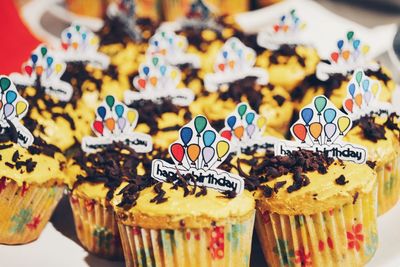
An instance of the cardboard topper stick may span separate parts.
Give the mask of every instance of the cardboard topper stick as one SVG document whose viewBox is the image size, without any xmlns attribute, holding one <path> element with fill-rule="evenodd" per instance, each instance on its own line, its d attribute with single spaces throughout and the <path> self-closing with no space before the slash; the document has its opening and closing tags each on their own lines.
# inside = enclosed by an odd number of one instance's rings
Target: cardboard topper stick
<svg viewBox="0 0 400 267">
<path fill-rule="evenodd" d="M 382 102 L 379 100 L 381 89 L 380 82 L 372 79 L 365 75 L 362 69 L 357 69 L 354 73 L 352 78 L 349 83 L 347 87 L 347 95 L 343 102 L 343 107 L 349 116 L 354 120 L 358 119 L 363 116 L 382 111 L 389 113 L 394 112 L 394 108 L 391 104 L 386 102 Z"/>
<path fill-rule="evenodd" d="M 180 106 L 187 106 L 194 101 L 194 95 L 193 91 L 187 88 L 177 88 L 179 83 L 181 82 L 181 73 L 179 69 L 166 63 L 163 57 L 155 56 L 147 57 L 147 61 L 139 65 L 139 75 L 133 79 L 133 85 L 139 91 L 137 92 L 127 90 L 124 95 L 124 101 L 129 105 L 134 102 L 143 99 L 161 103 L 162 99 L 170 99 L 173 104 Z"/>
<path fill-rule="evenodd" d="M 149 41 L 149 46 L 147 50 L 147 56 L 153 56 L 155 55 L 164 57 L 167 63 L 175 66 L 183 64 L 189 64 L 196 68 L 200 68 L 200 58 L 196 55 L 187 53 L 188 43 L 186 37 L 176 34 L 172 31 L 168 31 L 160 30 L 153 35 Z"/>
<path fill-rule="evenodd" d="M 105 99 L 105 101 L 96 109 L 96 118 L 92 125 L 92 130 L 97 137 L 84 137 L 82 141 L 82 150 L 88 153 L 92 153 L 104 148 L 114 142 L 121 142 L 133 148 L 136 152 L 141 153 L 151 152 L 152 148 L 152 140 L 151 136 L 143 133 L 134 132 L 138 119 L 138 112 L 134 109 L 129 108 L 121 102 L 117 101 L 114 97 L 109 95 Z"/>
<path fill-rule="evenodd" d="M 277 50 L 282 45 L 286 44 L 291 45 L 304 44 L 306 43 L 303 36 L 303 33 L 306 26 L 306 23 L 301 20 L 294 8 L 288 12 L 275 19 L 272 25 L 269 26 L 266 30 L 259 33 L 257 37 L 257 43 L 262 47 L 272 50 Z"/>
<path fill-rule="evenodd" d="M 176 177 L 172 180 L 178 180 L 178 172 L 182 175 L 191 174 L 196 180 L 196 184 L 222 191 L 235 191 L 238 195 L 244 190 L 244 180 L 239 176 L 217 169 L 217 168 L 228 156 L 231 150 L 230 143 L 219 135 L 218 132 L 211 127 L 207 119 L 203 116 L 198 116 L 179 130 L 179 134 L 180 138 L 169 147 L 169 152 L 175 164 L 174 166 L 160 159 L 153 160 L 152 167 L 152 177 L 160 181 L 170 181 L 170 177 Z"/>
<path fill-rule="evenodd" d="M 343 160 L 352 161 L 358 163 L 365 163 L 367 158 L 367 151 L 364 147 L 343 142 L 342 138 L 352 127 L 352 119 L 336 108 L 332 102 L 324 96 L 320 95 L 315 97 L 312 102 L 301 110 L 299 118 L 292 126 L 290 130 L 296 142 L 286 141 L 281 141 L 275 144 L 275 154 L 280 155 L 290 154 L 291 151 L 301 148 L 321 152 L 331 157 Z"/>
<path fill-rule="evenodd" d="M 355 37 L 355 34 L 352 30 L 346 33 L 346 38 L 338 40 L 336 46 L 336 50 L 331 53 L 330 56 L 329 63 L 324 62 L 320 62 L 317 66 L 316 73 L 318 79 L 322 81 L 329 79 L 329 74 L 340 73 L 344 75 L 355 70 L 359 68 L 366 70 L 375 70 L 379 69 L 379 64 L 372 62 L 372 58 L 369 54 L 370 45 L 363 43 L 362 40 Z"/>
<path fill-rule="evenodd" d="M 26 148 L 33 144 L 34 139 L 33 136 L 28 129 L 23 126 L 20 122 L 26 114 L 28 110 L 29 106 L 28 102 L 24 98 L 20 96 L 15 86 L 10 79 L 6 76 L 0 75 L 0 136 L 4 132 L 6 128 L 12 127 L 12 124 L 16 128 L 18 144 Z"/>
<path fill-rule="evenodd" d="M 238 104 L 235 111 L 230 114 L 225 120 L 225 127 L 220 132 L 221 136 L 229 140 L 232 146 L 232 150 L 239 154 L 249 148 L 251 149 L 262 150 L 273 149 L 276 138 L 264 136 L 267 121 L 265 117 L 258 114 L 253 110 L 252 110 L 248 104 L 243 102 Z"/>
<path fill-rule="evenodd" d="M 214 66 L 215 73 L 205 74 L 204 82 L 206 90 L 213 92 L 217 91 L 221 85 L 231 83 L 249 76 L 254 76 L 258 78 L 256 83 L 263 85 L 268 84 L 268 74 L 263 68 L 254 67 L 256 59 L 256 54 L 254 50 L 246 46 L 236 37 L 228 39 L 217 55 L 216 62 Z"/>
<path fill-rule="evenodd" d="M 66 62 L 70 62 L 79 61 L 88 62 L 100 68 L 104 69 L 108 67 L 110 60 L 108 56 L 102 53 L 98 52 L 99 44 L 99 39 L 92 31 L 85 27 L 78 24 L 73 24 L 64 30 L 61 35 L 61 46 L 63 51 L 59 53 L 60 58 Z"/>
<path fill-rule="evenodd" d="M 40 81 L 40 85 L 44 88 L 46 93 L 64 102 L 68 102 L 71 98 L 74 90 L 70 84 L 61 80 L 61 77 L 65 71 L 67 65 L 57 57 L 54 52 L 45 45 L 41 44 L 34 50 L 32 52 L 29 59 L 22 65 L 22 73 L 14 73 L 10 74 L 10 78 L 18 85 L 31 86 L 35 86 L 37 81 Z"/>
</svg>

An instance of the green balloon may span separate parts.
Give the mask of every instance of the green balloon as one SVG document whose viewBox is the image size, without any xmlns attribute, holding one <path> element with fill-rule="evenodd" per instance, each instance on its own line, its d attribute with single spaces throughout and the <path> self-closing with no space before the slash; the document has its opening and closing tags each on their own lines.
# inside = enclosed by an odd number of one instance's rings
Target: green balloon
<svg viewBox="0 0 400 267">
<path fill-rule="evenodd" d="M 244 117 L 242 116 L 246 113 L 247 107 L 247 105 L 243 104 L 238 107 L 238 112 L 241 117 Z"/>
<path fill-rule="evenodd" d="M 154 57 L 152 60 L 152 61 L 155 67 L 158 63 L 159 61 L 159 58 L 158 57 Z"/>
<path fill-rule="evenodd" d="M 106 98 L 106 102 L 107 104 L 110 108 L 111 110 L 115 102 L 115 98 L 112 96 L 107 96 Z"/>
<path fill-rule="evenodd" d="M 354 34 L 354 32 L 353 31 L 349 31 L 347 34 L 347 38 L 349 41 L 353 38 Z"/>
<path fill-rule="evenodd" d="M 317 98 L 316 96 L 314 103 L 315 107 L 318 112 L 318 115 L 321 115 L 322 109 L 323 111 L 326 106 L 327 102 L 327 101 L 326 97 L 322 96 L 318 96 Z"/>
<path fill-rule="evenodd" d="M 79 33 L 80 29 L 80 25 L 76 25 L 76 29 Z"/>
<path fill-rule="evenodd" d="M 42 47 L 41 49 L 41 53 L 43 57 L 47 54 L 47 48 L 46 47 Z"/>
<path fill-rule="evenodd" d="M 10 79 L 6 77 L 2 77 L 0 80 L 0 87 L 3 92 L 4 92 L 10 87 L 11 83 Z"/>
<path fill-rule="evenodd" d="M 207 124 L 207 119 L 203 116 L 197 116 L 195 119 L 194 123 L 195 127 L 196 130 L 198 134 L 197 136 L 200 136 L 200 134 L 205 128 Z"/>
<path fill-rule="evenodd" d="M 356 80 L 359 85 L 360 85 L 362 79 L 362 75 L 363 75 L 361 71 L 360 71 L 356 73 Z"/>
</svg>

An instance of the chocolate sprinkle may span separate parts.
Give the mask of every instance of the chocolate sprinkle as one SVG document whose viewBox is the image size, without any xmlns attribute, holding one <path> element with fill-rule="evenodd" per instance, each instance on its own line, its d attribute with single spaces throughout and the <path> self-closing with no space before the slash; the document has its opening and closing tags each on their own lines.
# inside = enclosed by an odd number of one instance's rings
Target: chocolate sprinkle
<svg viewBox="0 0 400 267">
<path fill-rule="evenodd" d="M 376 143 L 379 140 L 386 140 L 385 133 L 385 127 L 384 125 L 380 125 L 375 122 L 375 117 L 373 116 L 367 115 L 369 116 L 364 116 L 354 122 L 353 127 L 357 125 L 360 127 L 365 138 L 371 141 Z"/>
<path fill-rule="evenodd" d="M 375 169 L 376 163 L 376 161 L 373 161 L 367 160 L 366 163 L 371 169 Z"/>
<path fill-rule="evenodd" d="M 354 196 L 353 195 L 353 200 L 352 204 L 354 205 L 356 202 L 358 198 L 359 194 L 359 192 L 356 192 Z"/>
<path fill-rule="evenodd" d="M 350 181 L 346 180 L 346 179 L 344 175 L 340 175 L 337 179 L 335 179 L 336 184 L 340 185 L 344 185 L 348 183 Z"/>
</svg>

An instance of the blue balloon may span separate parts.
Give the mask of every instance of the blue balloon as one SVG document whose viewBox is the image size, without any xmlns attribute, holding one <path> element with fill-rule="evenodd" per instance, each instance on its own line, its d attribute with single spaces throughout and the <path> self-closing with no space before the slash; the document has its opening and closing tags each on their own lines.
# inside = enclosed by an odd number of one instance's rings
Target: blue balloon
<svg viewBox="0 0 400 267">
<path fill-rule="evenodd" d="M 193 134 L 193 130 L 191 128 L 187 127 L 183 127 L 180 132 L 180 135 L 181 139 L 185 146 L 189 143 L 192 138 Z"/>
<path fill-rule="evenodd" d="M 311 120 L 313 116 L 313 110 L 310 108 L 304 108 L 301 112 L 301 116 L 304 121 L 306 124 L 307 126 Z"/>
<path fill-rule="evenodd" d="M 118 117 L 121 118 L 123 114 L 124 110 L 124 107 L 121 105 L 119 104 L 115 106 L 115 111 Z"/>
<path fill-rule="evenodd" d="M 227 51 L 223 51 L 223 53 L 222 53 L 224 58 L 226 59 L 228 55 L 228 52 Z"/>
<path fill-rule="evenodd" d="M 144 74 L 147 75 L 148 75 L 150 70 L 148 66 L 145 66 L 143 69 Z"/>
<path fill-rule="evenodd" d="M 236 121 L 236 117 L 234 116 L 232 116 L 228 118 L 227 121 L 228 126 L 232 129 L 233 129 L 233 126 L 234 128 Z"/>
<path fill-rule="evenodd" d="M 341 50 L 344 44 L 344 41 L 343 40 L 339 40 L 337 43 L 337 45 L 339 49 L 340 50 Z"/>
<path fill-rule="evenodd" d="M 165 65 L 164 65 L 160 67 L 160 73 L 164 76 L 166 72 L 167 69 Z"/>
<path fill-rule="evenodd" d="M 157 46 L 158 46 L 159 42 L 158 41 L 154 41 L 154 45 Z"/>
<path fill-rule="evenodd" d="M 360 40 L 356 39 L 358 40 L 354 40 L 353 43 L 354 50 L 355 48 L 357 50 L 360 44 Z"/>
<path fill-rule="evenodd" d="M 38 59 L 38 56 L 36 54 L 32 54 L 31 57 L 32 62 L 33 62 L 35 65 Z"/>
<path fill-rule="evenodd" d="M 349 93 L 350 93 L 353 98 L 354 96 L 355 91 L 355 87 L 354 83 L 351 83 L 349 86 Z"/>
<path fill-rule="evenodd" d="M 255 114 L 252 112 L 248 113 L 247 113 L 245 118 L 247 123 L 249 124 L 253 124 L 252 123 L 255 117 Z"/>
<path fill-rule="evenodd" d="M 242 58 L 243 52 L 243 50 L 241 49 L 237 51 L 237 54 L 239 58 Z"/>
<path fill-rule="evenodd" d="M 214 142 L 216 138 L 216 136 L 215 132 L 211 130 L 208 130 L 204 132 L 203 139 L 204 145 L 207 147 L 211 146 Z"/>
<path fill-rule="evenodd" d="M 336 111 L 334 109 L 330 108 L 329 108 L 325 110 L 323 116 L 324 114 L 324 118 L 327 123 L 332 123 L 336 116 Z"/>
<path fill-rule="evenodd" d="M 82 39 L 85 40 L 87 36 L 87 34 L 85 33 L 82 34 Z"/>
<path fill-rule="evenodd" d="M 281 18 L 281 21 L 284 22 L 286 18 L 286 16 L 284 14 Z"/>
<path fill-rule="evenodd" d="M 17 96 L 17 94 L 13 91 L 8 91 L 6 95 L 6 99 L 7 103 L 12 104 L 15 100 Z"/>
<path fill-rule="evenodd" d="M 72 38 L 72 34 L 69 32 L 66 34 L 68 39 L 71 39 Z"/>
<path fill-rule="evenodd" d="M 106 112 L 106 108 L 102 106 L 101 106 L 97 108 L 97 112 L 102 119 L 104 120 L 105 118 Z"/>
<path fill-rule="evenodd" d="M 362 85 L 364 92 L 367 92 L 369 88 L 369 80 L 367 79 L 362 81 Z"/>
<path fill-rule="evenodd" d="M 47 60 L 46 58 L 48 66 L 51 66 L 53 62 L 53 58 L 51 57 L 47 57 Z"/>
</svg>

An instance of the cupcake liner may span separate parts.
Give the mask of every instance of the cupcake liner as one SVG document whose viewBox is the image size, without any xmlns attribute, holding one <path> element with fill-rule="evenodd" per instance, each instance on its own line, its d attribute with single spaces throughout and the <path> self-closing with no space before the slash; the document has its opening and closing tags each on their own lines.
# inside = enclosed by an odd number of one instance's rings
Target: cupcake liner
<svg viewBox="0 0 400 267">
<path fill-rule="evenodd" d="M 0 243 L 5 244 L 24 244 L 36 240 L 39 236 L 49 220 L 52 214 L 63 194 L 64 186 L 58 185 L 47 186 L 43 185 L 29 184 L 24 183 L 21 187 L 15 182 L 4 177 L 0 181 Z"/>
<path fill-rule="evenodd" d="M 113 260 L 123 260 L 123 253 L 117 225 L 115 219 L 114 212 L 111 206 L 106 207 L 94 200 L 85 198 L 70 194 L 69 198 L 73 213 L 76 231 L 79 240 L 84 248 L 91 253 L 101 257 Z"/>
<path fill-rule="evenodd" d="M 258 237 L 266 260 L 269 266 L 362 266 L 370 260 L 378 247 L 377 224 L 376 218 L 377 212 L 377 193 L 376 188 L 369 193 L 361 196 L 355 199 L 355 203 L 347 204 L 342 207 L 319 213 L 312 215 L 299 215 L 293 216 L 285 215 L 281 215 L 267 211 L 263 211 L 257 208 L 255 225 Z"/>
<path fill-rule="evenodd" d="M 170 229 L 146 229 L 141 227 L 125 225 L 118 220 L 118 225 L 121 236 L 122 244 L 124 251 L 126 266 L 230 266 L 249 266 L 252 236 L 254 221 L 254 216 L 241 222 L 227 222 L 222 225 L 217 225 L 207 228 L 194 229 L 190 228 Z"/>
<path fill-rule="evenodd" d="M 400 179 L 399 167 L 400 157 L 396 157 L 396 158 L 380 167 L 377 167 L 376 169 L 378 181 L 378 215 L 382 215 L 393 207 L 394 207 L 398 200 L 400 195 L 400 183 L 399 179 Z"/>
</svg>

